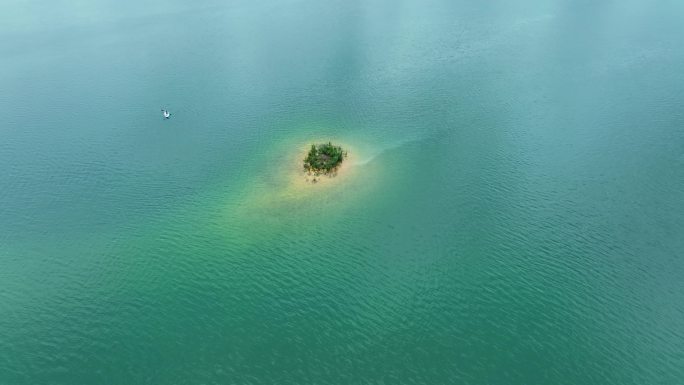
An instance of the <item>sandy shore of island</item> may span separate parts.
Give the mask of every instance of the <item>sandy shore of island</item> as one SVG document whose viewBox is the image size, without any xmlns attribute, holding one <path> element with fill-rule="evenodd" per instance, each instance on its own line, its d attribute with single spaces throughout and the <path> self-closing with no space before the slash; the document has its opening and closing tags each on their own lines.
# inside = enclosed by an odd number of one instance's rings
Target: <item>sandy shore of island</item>
<svg viewBox="0 0 684 385">
<path fill-rule="evenodd" d="M 242 227 L 255 231 L 251 226 L 265 227 L 272 226 L 299 226 L 305 221 L 314 221 L 324 217 L 324 212 L 334 217 L 336 213 L 355 208 L 355 203 L 364 197 L 368 197 L 381 181 L 378 165 L 372 161 L 378 153 L 377 149 L 362 142 L 349 142 L 334 138 L 307 139 L 299 138 L 285 140 L 274 144 L 264 152 L 258 163 L 263 166 L 254 171 L 246 182 L 235 205 L 226 206 L 226 217 L 232 219 L 239 218 L 249 224 Z M 303 166 L 304 160 L 312 144 L 325 143 L 329 141 L 347 151 L 347 156 L 338 169 L 336 175 L 320 175 L 316 183 L 312 183 L 313 175 L 308 175 Z"/>
<path fill-rule="evenodd" d="M 269 208 L 288 206 L 310 205 L 317 202 L 342 199 L 352 191 L 354 187 L 359 168 L 357 161 L 359 155 L 354 148 L 343 142 L 332 140 L 334 144 L 342 147 L 348 154 L 335 173 L 315 177 L 312 173 L 308 173 L 303 167 L 303 162 L 312 144 L 328 142 L 328 140 L 310 140 L 305 142 L 291 143 L 287 146 L 278 146 L 278 153 L 273 160 L 278 163 L 272 174 L 262 176 L 258 185 L 257 193 L 251 196 L 252 207 Z"/>
<path fill-rule="evenodd" d="M 357 155 L 353 148 L 343 143 L 334 143 L 339 146 L 348 153 L 339 167 L 334 172 L 327 174 L 320 174 L 317 176 L 311 172 L 307 172 L 303 167 L 303 161 L 306 157 L 310 149 L 312 143 L 305 143 L 296 151 L 296 155 L 293 155 L 288 163 L 288 188 L 297 190 L 308 189 L 316 191 L 336 186 L 349 179 L 354 172 Z M 318 145 L 319 142 L 312 142 Z"/>
</svg>

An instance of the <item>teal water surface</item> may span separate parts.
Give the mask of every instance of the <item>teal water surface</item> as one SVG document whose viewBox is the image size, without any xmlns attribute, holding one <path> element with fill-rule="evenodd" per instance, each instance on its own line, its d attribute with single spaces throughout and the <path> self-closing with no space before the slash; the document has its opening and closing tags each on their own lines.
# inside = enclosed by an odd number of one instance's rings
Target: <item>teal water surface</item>
<svg viewBox="0 0 684 385">
<path fill-rule="evenodd" d="M 684 2 L 663 0 L 591 1 L 257 1 L 58 1 L 48 2 L 7 0 L 0 13 L 0 384 L 684 384 L 684 44 Z M 346 174 L 324 186 L 300 186 L 288 179 L 300 145 L 325 137 L 349 145 L 354 158 Z M 162 120 L 160 107 L 170 108 L 173 119 Z"/>
</svg>

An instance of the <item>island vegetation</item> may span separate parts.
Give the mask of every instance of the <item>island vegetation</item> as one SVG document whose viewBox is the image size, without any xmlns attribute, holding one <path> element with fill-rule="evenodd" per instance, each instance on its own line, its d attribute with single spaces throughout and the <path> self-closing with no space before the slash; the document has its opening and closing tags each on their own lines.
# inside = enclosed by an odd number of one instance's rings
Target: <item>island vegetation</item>
<svg viewBox="0 0 684 385">
<path fill-rule="evenodd" d="M 313 144 L 304 160 L 304 168 L 308 173 L 312 173 L 316 176 L 323 174 L 324 175 L 334 175 L 346 156 L 347 156 L 347 152 L 340 147 L 329 142 L 317 145 Z M 316 182 L 315 177 L 312 182 Z"/>
</svg>

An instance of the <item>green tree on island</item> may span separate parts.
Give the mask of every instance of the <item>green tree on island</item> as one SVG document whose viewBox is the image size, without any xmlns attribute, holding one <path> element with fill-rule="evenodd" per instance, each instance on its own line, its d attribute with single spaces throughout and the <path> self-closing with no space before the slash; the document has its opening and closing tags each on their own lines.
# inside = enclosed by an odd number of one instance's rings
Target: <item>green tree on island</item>
<svg viewBox="0 0 684 385">
<path fill-rule="evenodd" d="M 321 144 L 317 146 L 312 144 L 310 149 L 304 161 L 304 169 L 310 172 L 326 174 L 336 171 L 339 166 L 348 153 L 339 146 L 334 146 L 330 141 L 326 144 Z"/>
</svg>

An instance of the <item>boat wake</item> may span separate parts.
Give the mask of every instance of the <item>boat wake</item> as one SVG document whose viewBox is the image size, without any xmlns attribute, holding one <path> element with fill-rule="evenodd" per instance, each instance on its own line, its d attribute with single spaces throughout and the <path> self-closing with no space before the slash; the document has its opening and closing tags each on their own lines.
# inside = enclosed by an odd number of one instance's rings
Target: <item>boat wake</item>
<svg viewBox="0 0 684 385">
<path fill-rule="evenodd" d="M 367 156 L 357 160 L 352 164 L 356 166 L 360 166 L 368 164 L 381 155 L 386 152 L 391 151 L 411 143 L 422 141 L 424 139 L 421 137 L 412 138 L 404 139 L 389 144 L 381 147 L 376 148 L 370 151 Z"/>
</svg>

